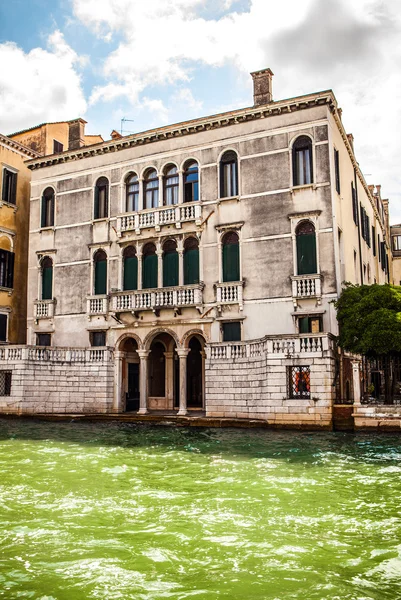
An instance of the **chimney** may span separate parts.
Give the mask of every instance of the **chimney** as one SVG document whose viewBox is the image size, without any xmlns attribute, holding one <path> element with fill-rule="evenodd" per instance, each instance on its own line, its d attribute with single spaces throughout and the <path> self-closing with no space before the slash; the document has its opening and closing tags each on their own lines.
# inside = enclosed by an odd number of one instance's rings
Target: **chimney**
<svg viewBox="0 0 401 600">
<path fill-rule="evenodd" d="M 265 69 L 251 73 L 253 79 L 254 89 L 254 106 L 258 106 L 272 102 L 272 80 L 273 72 L 269 69 Z"/>
<path fill-rule="evenodd" d="M 69 139 L 68 150 L 75 150 L 85 146 L 85 126 L 87 122 L 80 118 L 68 122 L 69 128 Z"/>
<path fill-rule="evenodd" d="M 113 130 L 110 135 L 112 140 L 117 140 L 122 138 L 123 137 L 120 133 L 115 130 Z"/>
</svg>

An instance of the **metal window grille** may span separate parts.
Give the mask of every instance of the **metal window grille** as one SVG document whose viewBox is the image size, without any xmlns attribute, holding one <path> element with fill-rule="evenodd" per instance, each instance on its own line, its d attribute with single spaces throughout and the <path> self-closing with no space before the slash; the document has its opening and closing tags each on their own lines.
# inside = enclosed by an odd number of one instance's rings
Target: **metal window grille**
<svg viewBox="0 0 401 600">
<path fill-rule="evenodd" d="M 0 371 L 0 396 L 10 396 L 11 394 L 11 388 L 12 372 L 10 371 Z"/>
<path fill-rule="evenodd" d="M 289 398 L 296 399 L 310 399 L 310 366 L 293 366 L 289 368 L 288 372 L 289 394 Z"/>
</svg>

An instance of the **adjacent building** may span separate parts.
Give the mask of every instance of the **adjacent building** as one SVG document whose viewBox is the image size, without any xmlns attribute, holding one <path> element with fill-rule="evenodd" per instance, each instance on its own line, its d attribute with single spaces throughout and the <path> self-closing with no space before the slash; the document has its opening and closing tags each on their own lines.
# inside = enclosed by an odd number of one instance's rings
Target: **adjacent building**
<svg viewBox="0 0 401 600">
<path fill-rule="evenodd" d="M 4 410 L 34 412 L 73 412 L 176 411 L 181 415 L 202 410 L 207 416 L 266 419 L 274 426 L 305 425 L 321 428 L 331 427 L 333 400 L 353 397 L 352 362 L 341 358 L 335 345 L 337 322 L 333 304 L 346 280 L 356 283 L 384 283 L 388 277 L 388 212 L 378 187 L 368 188 L 355 157 L 352 136 L 346 134 L 335 96 L 331 90 L 279 101 L 272 100 L 272 72 L 268 69 L 254 73 L 254 106 L 155 129 L 86 147 L 84 135 L 77 135 L 77 146 L 61 153 L 28 161 L 32 174 L 28 292 L 28 345 L 14 355 L 5 353 L 1 367 L 9 368 L 18 384 L 14 395 L 0 403 Z"/>
</svg>

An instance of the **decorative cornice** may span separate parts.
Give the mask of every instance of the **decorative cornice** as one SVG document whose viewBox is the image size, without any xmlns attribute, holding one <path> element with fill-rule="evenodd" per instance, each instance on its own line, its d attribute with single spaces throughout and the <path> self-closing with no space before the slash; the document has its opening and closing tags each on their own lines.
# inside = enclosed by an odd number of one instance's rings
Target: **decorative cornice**
<svg viewBox="0 0 401 600">
<path fill-rule="evenodd" d="M 119 139 L 83 147 L 73 151 L 67 151 L 57 155 L 40 157 L 39 159 L 27 161 L 28 168 L 33 170 L 67 162 L 118 151 L 151 143 L 185 136 L 201 132 L 239 124 L 246 122 L 298 111 L 310 108 L 319 105 L 328 105 L 331 111 L 336 110 L 336 101 L 332 90 L 321 92 L 275 102 L 255 107 L 246 108 L 184 122 L 131 135 Z"/>
<path fill-rule="evenodd" d="M 35 159 L 41 156 L 39 153 L 33 150 L 14 140 L 7 137 L 0 133 L 0 142 L 4 144 L 12 149 L 22 153 L 34 159 Z"/>
</svg>

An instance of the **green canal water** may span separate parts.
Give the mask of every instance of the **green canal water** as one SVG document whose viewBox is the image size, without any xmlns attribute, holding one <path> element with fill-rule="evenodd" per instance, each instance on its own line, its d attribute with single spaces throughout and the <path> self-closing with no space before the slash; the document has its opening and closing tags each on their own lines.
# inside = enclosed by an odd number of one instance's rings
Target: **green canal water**
<svg viewBox="0 0 401 600">
<path fill-rule="evenodd" d="M 45 600 L 182 599 L 359 599 L 401 599 L 401 437 L 372 435 L 285 433 L 251 430 L 196 430 L 111 424 L 51 423 L 23 420 L 0 420 L 0 598 Z"/>
</svg>

